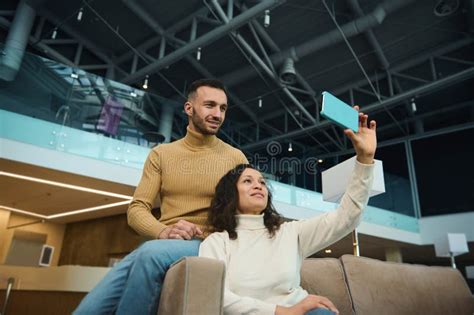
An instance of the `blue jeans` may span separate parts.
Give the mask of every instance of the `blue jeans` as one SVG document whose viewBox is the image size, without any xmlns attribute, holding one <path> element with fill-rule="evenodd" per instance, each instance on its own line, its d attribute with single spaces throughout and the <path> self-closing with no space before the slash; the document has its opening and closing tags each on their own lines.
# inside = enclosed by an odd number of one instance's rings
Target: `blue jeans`
<svg viewBox="0 0 474 315">
<path fill-rule="evenodd" d="M 185 256 L 198 256 L 200 240 L 153 240 L 146 242 L 128 255 L 110 270 L 98 284 L 81 302 L 73 314 L 77 315 L 88 314 L 129 314 L 156 314 L 162 285 L 165 275 L 171 264 Z"/>
<path fill-rule="evenodd" d="M 335 315 L 335 313 L 327 309 L 323 308 L 318 308 L 311 310 L 304 315 Z"/>
</svg>

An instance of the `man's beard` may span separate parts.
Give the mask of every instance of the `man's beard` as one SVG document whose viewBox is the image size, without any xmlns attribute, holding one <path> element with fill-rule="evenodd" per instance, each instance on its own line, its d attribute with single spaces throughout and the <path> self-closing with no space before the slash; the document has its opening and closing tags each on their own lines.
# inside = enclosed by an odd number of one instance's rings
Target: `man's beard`
<svg viewBox="0 0 474 315">
<path fill-rule="evenodd" d="M 205 120 L 202 119 L 197 115 L 193 113 L 192 118 L 191 118 L 193 123 L 195 127 L 201 134 L 206 135 L 216 135 L 220 127 L 214 130 L 215 129 L 210 129 L 206 128 Z"/>
</svg>

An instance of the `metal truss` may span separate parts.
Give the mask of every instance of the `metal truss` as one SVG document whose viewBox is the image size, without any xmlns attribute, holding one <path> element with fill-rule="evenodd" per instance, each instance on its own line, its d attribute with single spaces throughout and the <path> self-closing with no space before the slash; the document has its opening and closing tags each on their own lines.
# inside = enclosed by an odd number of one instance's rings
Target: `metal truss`
<svg viewBox="0 0 474 315">
<path fill-rule="evenodd" d="M 123 83 L 130 84 L 134 83 L 141 79 L 145 76 L 160 70 L 182 59 L 186 55 L 190 53 L 195 52 L 201 47 L 208 45 L 224 36 L 229 32 L 247 23 L 252 19 L 262 14 L 266 10 L 272 9 L 285 1 L 279 0 L 264 0 L 257 4 L 247 11 L 233 17 L 229 23 L 219 26 L 203 35 L 190 41 L 185 45 L 175 50 L 168 54 L 165 54 L 160 58 L 128 75 L 121 80 Z M 195 33 L 196 23 L 191 23 L 191 34 Z"/>
<path fill-rule="evenodd" d="M 74 68 L 79 68 L 86 71 L 106 70 L 106 77 L 110 79 L 115 79 L 117 75 L 125 76 L 133 72 L 133 68 L 128 73 L 119 63 L 119 61 L 126 61 L 129 55 L 136 61 L 136 54 L 131 53 L 116 59 L 110 57 L 99 47 L 70 27 L 59 18 L 47 11 L 43 10 L 36 27 L 29 39 L 29 44 L 54 60 L 61 63 Z M 11 23 L 6 17 L 13 17 L 16 11 L 0 11 L 0 27 L 9 30 Z M 209 77 L 214 76 L 192 57 L 186 56 L 185 58 L 204 76 Z M 81 63 L 81 56 L 86 49 L 89 55 L 94 55 L 97 59 L 97 63 L 93 64 L 87 64 Z M 46 29 L 45 24 L 59 25 L 54 29 L 61 34 L 61 38 L 52 39 Z M 195 20 L 203 21 L 217 25 L 219 23 L 206 18 L 204 12 L 208 9 L 204 9 L 197 12 L 194 16 Z M 64 45 L 71 46 L 75 46 L 74 58 L 69 58 L 60 52 Z M 173 45 L 184 44 L 178 39 L 168 34 L 166 36 Z M 235 145 L 240 145 L 240 141 L 236 142 L 233 137 L 229 136 L 228 132 L 223 131 L 224 136 Z M 170 29 L 177 31 L 186 24 L 180 21 Z M 238 134 L 238 131 L 231 131 L 246 141 L 254 140 L 247 136 Z M 142 51 L 149 63 L 155 60 L 144 51 Z M 244 106 L 242 101 L 234 97 L 232 102 Z M 257 121 L 255 114 L 249 110 L 248 113 L 252 120 Z M 158 116 L 154 110 L 155 115 L 155 119 L 149 117 L 149 120 L 155 121 Z M 159 31 L 159 27 L 156 23 L 152 28 Z M 232 127 L 227 129 L 244 130 L 237 127 Z M 172 135 L 176 138 L 178 135 L 175 133 Z M 186 120 L 182 117 L 180 117 L 182 121 Z M 142 115 L 148 116 L 144 112 Z"/>
<path fill-rule="evenodd" d="M 72 67 L 80 68 L 87 71 L 106 70 L 108 79 L 122 78 L 122 82 L 136 82 L 166 66 L 181 59 L 186 59 L 202 76 L 215 77 L 203 65 L 189 54 L 225 35 L 233 37 L 238 45 L 248 54 L 256 58 L 258 66 L 269 76 L 275 78 L 278 62 L 275 56 L 282 54 L 281 50 L 255 19 L 266 9 L 275 7 L 284 1 L 263 1 L 249 9 L 240 1 L 209 1 L 218 14 L 216 18 L 209 18 L 209 8 L 204 7 L 165 30 L 140 7 L 134 1 L 124 0 L 125 4 L 158 34 L 123 55 L 116 57 L 110 56 L 99 47 L 73 29 L 49 12 L 42 11 L 36 28 L 30 37 L 30 44 L 55 60 Z M 346 139 L 326 121 L 321 121 L 319 115 L 319 102 L 316 91 L 297 73 L 298 87 L 281 86 L 277 79 L 273 81 L 296 107 L 301 114 L 294 114 L 294 108 L 289 107 L 282 101 L 283 108 L 265 116 L 256 117 L 256 114 L 233 93 L 229 93 L 229 99 L 250 117 L 250 122 L 245 124 L 227 122 L 223 134 L 232 143 L 249 152 L 263 147 L 270 141 L 292 142 L 309 153 L 306 146 L 295 141 L 300 137 L 311 136 L 326 153 L 318 152 L 322 156 L 334 155 L 348 150 Z M 389 92 L 382 95 L 378 92 L 382 100 L 364 107 L 364 112 L 373 113 L 402 105 L 407 106 L 407 101 L 413 97 L 474 77 L 474 62 L 448 56 L 449 53 L 472 44 L 472 38 L 466 38 L 397 65 L 389 64 L 370 28 L 365 28 L 365 34 L 375 52 L 382 70 L 369 77 L 374 85 L 385 84 L 384 90 Z M 355 93 L 363 93 L 372 96 L 377 96 L 369 87 L 365 79 L 331 90 L 337 95 L 348 95 L 353 105 Z M 456 64 L 465 69 L 447 77 L 439 78 L 437 72 L 437 65 L 439 61 Z M 243 36 L 232 31 L 244 24 L 248 25 L 257 47 L 251 47 Z M 431 68 L 432 78 L 420 77 L 410 73 L 410 68 L 421 65 L 427 65 Z M 54 40 L 44 37 L 46 22 L 57 26 L 62 37 Z M 8 29 L 10 24 L 7 18 L 14 15 L 14 11 L 0 11 L 0 27 Z M 76 50 L 73 58 L 69 58 L 60 53 L 61 45 L 74 45 Z M 196 39 L 197 29 L 202 22 L 215 28 L 212 31 Z M 364 19 L 357 0 L 347 0 L 358 20 Z M 85 50 L 97 58 L 97 62 L 93 64 L 85 64 L 80 61 Z M 268 121 L 280 117 L 286 121 L 284 131 L 271 126 Z M 421 126 L 418 135 L 423 132 L 421 116 L 408 112 L 410 116 L 405 122 L 417 121 Z M 178 39 L 174 34 L 189 30 L 189 40 Z M 413 89 L 402 91 L 399 81 L 409 82 Z M 287 122 L 289 118 L 294 120 L 298 127 L 290 130 Z M 138 58 L 145 58 L 146 65 L 138 70 Z M 300 95 L 311 101 L 306 103 L 300 102 Z M 152 52 L 149 50 L 159 44 L 160 50 Z M 129 70 L 123 66 L 131 60 L 132 65 Z M 227 13 L 221 8 L 222 4 L 227 4 Z M 239 9 L 240 14 L 234 15 L 234 7 Z M 392 123 L 387 129 L 397 127 Z M 171 46 L 173 51 L 165 55 Z"/>
<path fill-rule="evenodd" d="M 252 150 L 257 147 L 265 145 L 268 141 L 276 140 L 285 141 L 292 140 L 303 135 L 312 132 L 321 125 L 318 115 L 319 109 L 319 105 L 316 93 L 299 74 L 298 77 L 298 82 L 304 89 L 292 88 L 288 88 L 289 98 L 297 104 L 299 100 L 293 92 L 308 95 L 312 98 L 315 106 L 315 115 L 316 119 L 297 119 L 291 110 L 287 107 L 266 117 L 259 117 L 257 124 L 252 113 L 246 110 L 246 106 L 241 103 L 235 95 L 231 96 L 234 102 L 252 118 L 252 122 L 246 125 L 230 127 L 236 131 L 227 132 L 229 140 L 235 144 L 241 145 L 244 150 Z M 412 81 L 413 84 L 428 84 L 434 82 L 429 82 L 424 78 L 415 77 L 404 72 L 413 66 L 418 65 L 426 61 L 426 57 L 423 56 L 405 63 L 371 77 L 370 79 L 377 83 L 383 79 L 387 79 L 388 85 L 389 95 L 381 95 L 382 100 L 388 105 L 373 104 L 374 106 L 365 109 L 366 113 L 374 109 L 391 107 L 395 96 L 400 95 L 404 96 L 403 102 L 409 99 L 414 92 L 412 91 L 408 94 L 403 94 L 398 86 L 398 78 Z M 280 51 L 279 49 L 260 25 L 253 20 L 250 20 L 249 26 L 263 56 L 262 67 L 269 69 L 268 73 L 274 76 L 275 72 L 274 66 L 271 61 L 268 54 L 261 45 L 261 41 L 265 41 L 265 44 L 272 49 L 272 53 L 276 53 Z M 434 57 L 448 61 L 469 65 L 471 61 L 461 60 L 457 60 L 443 55 L 460 48 L 471 43 L 471 40 L 467 39 L 445 47 L 439 51 L 431 53 L 428 58 L 432 68 Z M 271 126 L 265 123 L 265 121 L 282 115 L 285 115 L 285 120 L 290 116 L 296 121 L 300 128 L 298 133 L 294 134 L 285 127 L 284 133 L 274 127 L 271 131 Z M 336 89 L 338 94 L 349 93 L 353 104 L 353 96 L 355 91 L 363 92 L 370 95 L 374 95 L 374 93 L 365 87 L 368 81 L 363 80 L 347 87 L 341 87 Z M 329 127 L 331 132 L 325 131 L 324 122 L 322 124 L 323 130 L 322 134 L 334 145 L 339 149 L 343 149 L 347 142 L 339 136 L 332 126 Z M 156 27 L 158 34 L 167 34 L 161 36 L 161 48 L 166 39 L 178 47 L 187 43 L 175 38 L 168 31 L 164 32 L 162 28 Z M 186 59 L 201 73 L 206 76 L 211 75 L 202 65 L 193 58 L 187 55 Z M 255 129 L 255 137 L 244 136 L 238 131 L 250 126 L 256 127 L 251 129 Z M 277 136 L 262 139 L 260 129 L 263 127 Z M 382 68 L 389 66 L 381 50 L 377 55 Z M 368 36 L 373 38 L 369 41 L 377 52 L 379 46 L 374 36 L 370 35 L 370 28 L 366 31 Z M 246 43 L 245 39 L 238 40 L 249 53 L 256 54 L 255 50 Z M 191 23 L 191 35 L 194 33 L 193 29 L 197 18 L 196 15 L 193 19 L 189 19 L 185 22 Z M 450 80 L 458 80 L 458 77 L 453 77 L 446 81 L 442 81 L 441 84 L 449 84 Z M 225 20 L 230 21 L 220 9 L 220 18 Z M 214 20 L 207 18 L 207 22 L 212 21 L 213 25 L 218 25 L 219 21 Z M 231 13 L 232 2 L 228 2 L 228 10 L 227 14 Z M 159 59 L 148 56 L 150 61 L 155 62 Z M 204 8 L 197 13 L 203 18 Z M 245 6 L 241 4 L 240 8 L 243 13 L 246 9 Z M 354 7 L 355 13 L 361 18 L 356 6 Z M 150 40 L 141 45 L 145 49 Z M 214 7 L 218 10 L 219 3 L 213 3 Z M 187 23 L 179 22 L 181 28 Z M 120 61 L 126 60 L 125 56 L 121 56 Z M 358 4 L 354 1 L 350 1 L 353 6 Z M 396 97 L 394 103 L 401 102 Z M 164 57 L 161 52 L 157 58 Z M 437 72 L 433 69 L 434 79 Z M 319 143 L 324 148 L 325 144 Z M 154 29 L 153 24 L 149 25 Z M 173 29 L 180 29 L 174 26 Z M 158 41 L 155 38 L 155 45 Z M 230 36 L 233 36 L 231 31 Z"/>
<path fill-rule="evenodd" d="M 364 112 L 373 114 L 381 110 L 403 105 L 407 101 L 414 97 L 435 91 L 442 88 L 468 79 L 474 77 L 474 67 L 471 66 L 472 61 L 445 56 L 452 52 L 466 47 L 472 44 L 474 40 L 470 38 L 466 38 L 442 47 L 427 54 L 421 55 L 408 61 L 395 66 L 391 69 L 370 76 L 371 83 L 380 85 L 382 82 L 386 85 L 384 88 L 389 91 L 389 95 L 382 97 L 382 102 L 375 102 L 364 107 Z M 315 124 L 289 131 L 283 136 L 274 136 L 255 142 L 243 145 L 243 149 L 248 150 L 254 150 L 264 146 L 270 141 L 286 141 L 289 139 L 295 139 L 304 136 L 308 133 L 313 133 L 325 131 L 332 126 L 328 121 L 319 121 Z M 337 96 L 348 95 L 354 105 L 354 92 L 359 90 L 376 98 L 375 94 L 368 88 L 367 80 L 363 79 L 348 85 L 339 87 L 333 90 Z M 464 68 L 463 70 L 449 76 L 441 78 L 437 75 L 436 64 L 438 60 L 455 64 Z M 432 76 L 431 80 L 429 80 L 409 74 L 411 68 L 417 67 L 422 65 L 431 68 Z M 415 87 L 407 91 L 403 91 L 398 88 L 396 76 L 392 72 L 398 74 L 398 77 L 410 81 L 410 85 Z M 260 121 L 266 121 L 287 115 L 286 111 L 282 109 L 262 117 L 260 117 Z M 331 139 L 328 144 L 333 143 L 339 140 Z M 390 125 L 392 128 L 397 126 Z M 251 126 L 248 123 L 246 127 Z"/>
<path fill-rule="evenodd" d="M 120 69 L 102 49 L 80 34 L 49 12 L 43 10 L 38 18 L 40 19 L 35 29 L 29 39 L 29 44 L 54 60 L 69 66 L 83 69 L 84 70 L 99 70 L 106 69 L 110 75 L 116 70 L 123 73 L 127 73 L 124 70 Z M 97 57 L 97 64 L 85 64 L 81 63 L 81 57 L 84 50 L 87 49 L 91 56 Z M 64 45 L 75 46 L 75 51 L 74 58 L 70 58 L 61 53 L 59 47 Z M 56 26 L 55 30 L 61 33 L 62 38 L 50 39 L 52 30 L 46 30 L 45 26 L 46 22 Z M 8 19 L 0 16 L 0 26 L 8 30 L 11 23 Z"/>
<path fill-rule="evenodd" d="M 149 40 L 138 47 L 137 52 L 146 58 L 148 63 L 151 64 L 164 57 L 164 51 L 166 44 L 176 49 L 186 45 L 186 42 L 174 36 L 173 32 L 176 32 L 187 25 L 181 21 L 166 30 L 156 21 L 153 19 L 145 9 L 135 2 L 131 1 L 125 1 L 126 6 L 147 24 L 150 28 L 156 32 L 158 36 L 153 40 Z M 234 145 L 240 146 L 244 137 L 246 142 L 256 140 L 242 132 L 244 129 L 239 127 L 238 123 L 226 123 L 226 127 L 222 131 L 223 135 Z M 190 41 L 196 40 L 196 36 L 198 21 L 214 25 L 221 25 L 221 22 L 205 17 L 208 12 L 208 8 L 204 8 L 196 12 L 193 19 L 187 18 L 186 21 L 191 24 Z M 258 120 L 256 114 L 245 105 L 236 95 L 230 91 L 228 92 L 230 100 L 239 107 L 242 111 L 246 113 L 253 122 L 258 124 Z M 183 58 L 200 73 L 205 77 L 216 77 L 193 57 L 188 54 Z M 132 73 L 136 72 L 136 61 L 138 58 L 137 54 L 132 54 L 128 53 L 116 59 L 122 62 L 132 59 Z M 151 56 L 148 50 L 152 42 L 156 44 L 160 42 L 160 48 L 157 58 Z M 273 133 L 281 134 L 282 132 L 264 123 L 263 127 Z M 233 12 L 232 7 L 229 1 L 228 12 Z M 234 134 L 237 136 L 230 136 Z"/>
<path fill-rule="evenodd" d="M 311 126 L 319 123 L 319 103 L 316 97 L 316 93 L 300 74 L 297 73 L 297 80 L 302 89 L 283 85 L 280 80 L 274 68 L 283 61 L 285 56 L 290 56 L 297 58 L 297 49 L 301 55 L 307 54 L 315 48 L 306 48 L 311 46 L 322 47 L 338 40 L 338 35 L 333 32 L 328 36 L 324 35 L 301 45 L 287 50 L 283 53 L 258 23 L 252 21 L 249 26 L 254 38 L 263 57 L 262 59 L 255 50 L 248 43 L 241 34 L 234 32 L 229 33 L 241 50 L 249 54 L 249 61 L 253 60 L 276 85 L 280 87 L 284 95 L 295 105 L 298 112 L 302 113 L 301 119 L 297 119 L 291 110 L 280 100 L 285 110 L 285 121 L 288 114 L 292 117 L 301 130 L 305 130 L 304 124 Z M 370 43 L 374 48 L 381 64 L 383 69 L 389 66 L 388 62 L 381 49 L 370 27 L 381 23 L 381 20 L 373 20 L 373 14 L 363 15 L 357 0 L 354 0 L 349 3 L 358 16 L 358 18 L 344 26 L 348 33 L 354 35 L 361 32 L 352 30 L 354 25 L 362 24 L 362 20 L 367 26 L 360 28 L 365 31 Z M 250 73 L 247 67 L 226 76 L 225 82 L 229 83 L 236 82 Z M 295 93 L 301 93 L 310 97 L 315 106 L 315 111 L 314 115 L 310 113 L 299 99 Z M 228 23 L 229 21 L 224 12 L 217 1 L 212 1 L 212 5 L 218 16 L 223 21 Z M 330 136 L 327 132 L 323 132 L 328 139 L 339 148 L 343 143 L 335 131 L 334 133 L 335 137 Z M 387 13 L 410 3 L 412 1 L 404 1 L 398 6 L 389 5 L 385 6 Z M 261 42 L 263 40 L 272 50 L 272 57 L 268 54 Z M 307 132 L 307 134 L 323 148 L 328 151 L 320 141 Z M 248 8 L 241 4 L 240 9 L 244 11 Z M 316 43 L 312 46 L 308 43 Z"/>
<path fill-rule="evenodd" d="M 151 39 L 140 45 L 137 50 L 143 57 L 144 55 L 149 63 L 154 63 L 165 56 L 163 52 L 165 45 L 171 46 L 175 49 L 179 49 L 189 43 L 175 37 L 172 33 L 186 26 L 186 23 L 180 22 L 165 30 L 140 5 L 132 1 L 126 1 L 125 4 L 152 29 L 156 32 L 159 37 Z M 232 144 L 240 146 L 243 140 L 245 142 L 258 141 L 260 133 L 260 126 L 272 134 L 282 134 L 282 131 L 263 122 L 259 122 L 254 112 L 247 107 L 236 95 L 229 91 L 229 99 L 250 117 L 253 122 L 259 126 L 254 135 L 249 135 L 245 133 L 246 129 L 242 128 L 236 123 L 229 122 L 223 131 L 223 133 Z M 185 19 L 191 26 L 190 37 L 190 41 L 196 40 L 196 36 L 197 21 L 202 20 L 206 23 L 210 23 L 214 25 L 223 25 L 223 22 L 209 18 L 204 16 L 210 12 L 207 8 L 203 8 L 196 12 L 193 19 Z M 200 63 L 194 58 L 188 54 L 183 57 L 189 63 L 200 73 L 206 77 L 216 77 L 211 73 Z M 132 72 L 136 72 L 136 61 L 138 57 L 136 53 L 134 54 L 128 53 L 116 59 L 122 63 L 133 58 L 132 67 Z M 233 1 L 227 1 L 227 8 L 226 23 L 230 23 L 229 17 L 233 17 Z M 160 42 L 160 49 L 156 58 L 150 55 L 147 50 Z M 305 148 L 302 144 L 295 142 L 296 147 Z M 219 5 L 218 1 L 214 1 L 215 5 Z"/>
</svg>

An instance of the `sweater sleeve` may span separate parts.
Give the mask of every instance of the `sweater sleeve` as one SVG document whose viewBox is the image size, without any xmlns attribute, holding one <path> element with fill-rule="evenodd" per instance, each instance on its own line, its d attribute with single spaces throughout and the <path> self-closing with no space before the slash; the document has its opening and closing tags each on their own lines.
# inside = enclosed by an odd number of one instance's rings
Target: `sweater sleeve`
<svg viewBox="0 0 474 315">
<path fill-rule="evenodd" d="M 154 150 L 152 150 L 146 159 L 141 179 L 136 189 L 132 200 L 129 206 L 127 213 L 128 224 L 139 234 L 154 239 L 158 238 L 159 234 L 167 227 L 158 221 L 151 212 L 153 204 L 161 189 L 161 170 L 160 166 L 159 153 Z"/>
<path fill-rule="evenodd" d="M 296 227 L 299 241 L 300 251 L 305 258 L 337 241 L 342 238 L 356 228 L 359 223 L 362 212 L 366 206 L 369 198 L 369 193 L 372 186 L 374 165 L 361 164 L 357 161 L 346 191 L 341 200 L 341 202 L 335 211 L 331 211 L 319 216 L 305 220 L 292 222 Z"/>
<path fill-rule="evenodd" d="M 231 315 L 249 314 L 270 315 L 275 315 L 276 304 L 267 303 L 260 300 L 249 297 L 239 296 L 230 290 L 228 280 L 226 275 L 224 294 L 224 313 Z M 228 259 L 226 253 L 226 241 L 222 234 L 223 233 L 213 233 L 201 243 L 199 251 L 199 256 L 221 260 L 225 263 L 227 271 Z"/>
</svg>

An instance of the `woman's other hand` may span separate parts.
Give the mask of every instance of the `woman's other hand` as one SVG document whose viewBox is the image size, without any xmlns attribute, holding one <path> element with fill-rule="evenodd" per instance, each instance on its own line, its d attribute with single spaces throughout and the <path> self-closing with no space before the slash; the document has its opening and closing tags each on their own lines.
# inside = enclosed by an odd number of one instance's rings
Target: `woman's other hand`
<svg viewBox="0 0 474 315">
<path fill-rule="evenodd" d="M 303 315 L 309 311 L 318 308 L 325 308 L 330 310 L 339 315 L 338 311 L 332 302 L 327 298 L 322 296 L 314 295 L 308 295 L 305 299 L 291 307 L 287 307 L 277 306 L 276 310 L 275 315 Z"/>
</svg>

